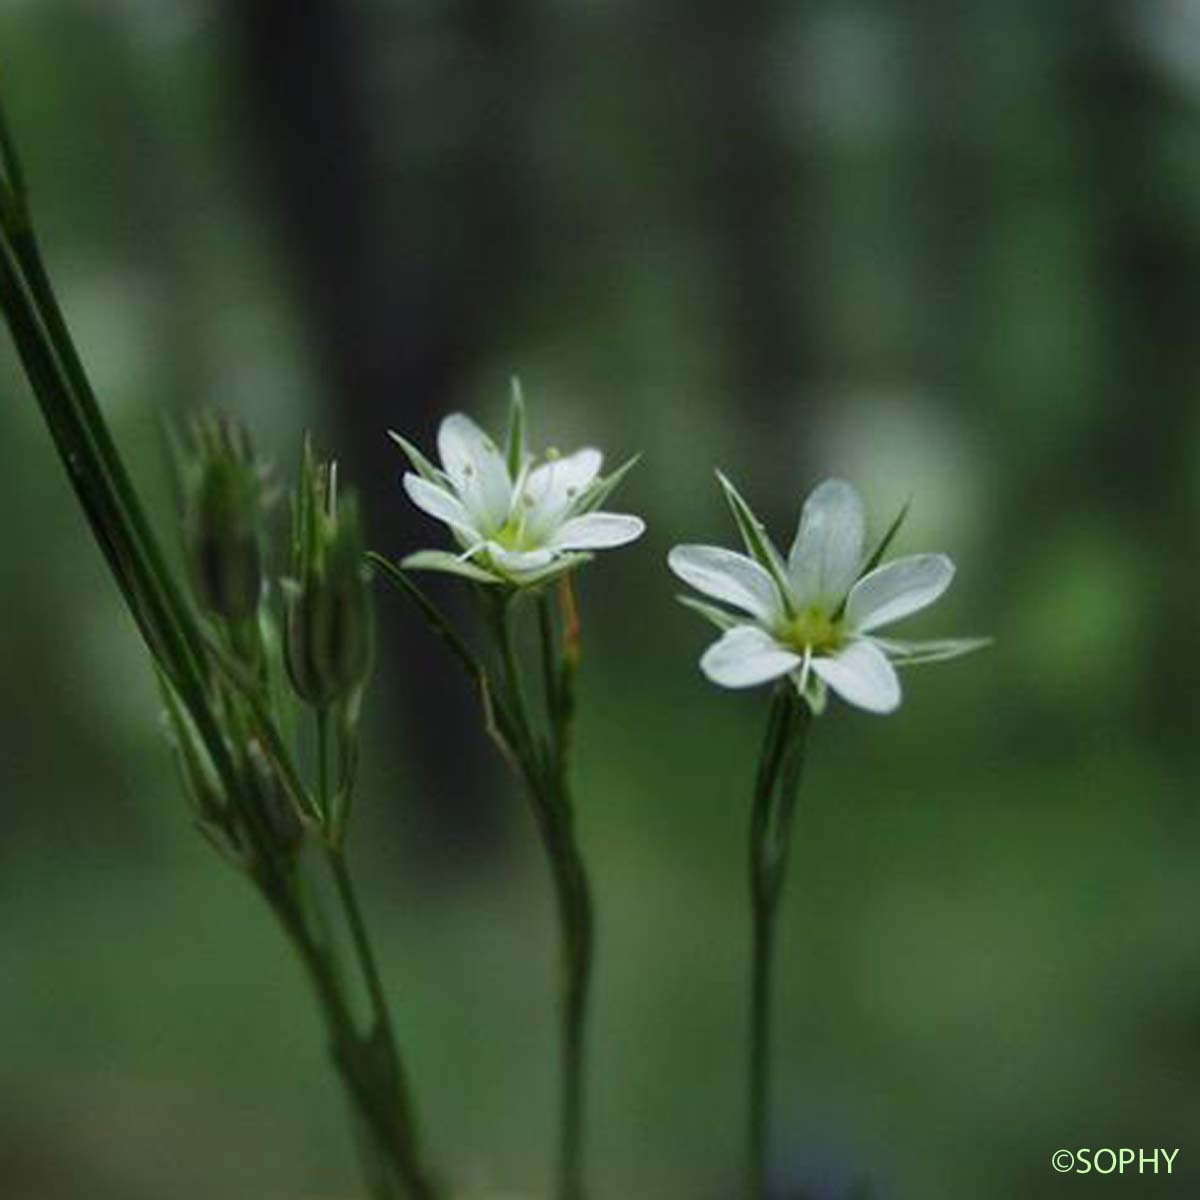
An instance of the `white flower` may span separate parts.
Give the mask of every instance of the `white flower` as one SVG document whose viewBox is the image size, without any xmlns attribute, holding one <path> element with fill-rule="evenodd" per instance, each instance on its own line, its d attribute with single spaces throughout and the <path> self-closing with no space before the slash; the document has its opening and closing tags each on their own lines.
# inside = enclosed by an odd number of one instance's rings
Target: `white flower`
<svg viewBox="0 0 1200 1200">
<path fill-rule="evenodd" d="M 446 571 L 482 582 L 524 586 L 540 584 L 591 559 L 591 551 L 625 545 L 643 534 L 645 523 L 636 516 L 596 511 L 637 459 L 631 460 L 607 477 L 601 477 L 602 452 L 588 446 L 564 457 L 551 452 L 540 463 L 525 451 L 524 408 L 519 385 L 515 383 L 505 452 L 471 418 L 455 413 L 442 420 L 437 436 L 440 470 L 399 434 L 391 433 L 415 469 L 402 477 L 405 491 L 418 508 L 448 525 L 462 552 L 458 554 L 433 550 L 412 554 L 402 563 L 405 567 Z"/>
<path fill-rule="evenodd" d="M 879 564 L 906 513 L 902 511 L 872 554 L 866 555 L 864 507 L 856 489 L 841 480 L 820 483 L 807 500 L 786 562 L 732 484 L 717 473 L 747 547 L 748 556 L 719 547 L 692 545 L 675 546 L 667 559 L 673 572 L 703 595 L 736 609 L 737 613 L 687 597 L 679 597 L 725 631 L 701 658 L 701 667 L 711 681 L 729 688 L 750 687 L 788 676 L 816 713 L 824 708 L 828 686 L 850 703 L 877 714 L 894 711 L 901 702 L 901 686 L 894 666 L 947 659 L 987 645 L 987 638 L 908 642 L 877 636 L 877 630 L 931 605 L 948 589 L 954 574 L 954 564 L 943 554 L 921 554 Z"/>
</svg>

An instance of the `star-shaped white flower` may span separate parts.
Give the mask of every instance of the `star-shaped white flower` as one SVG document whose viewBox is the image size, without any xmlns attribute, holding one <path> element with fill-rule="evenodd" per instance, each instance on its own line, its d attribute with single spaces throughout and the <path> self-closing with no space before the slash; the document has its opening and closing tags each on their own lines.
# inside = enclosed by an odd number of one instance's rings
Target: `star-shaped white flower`
<svg viewBox="0 0 1200 1200">
<path fill-rule="evenodd" d="M 436 467 L 398 433 L 391 434 L 415 468 L 403 476 L 404 491 L 418 508 L 448 525 L 462 552 L 458 554 L 432 550 L 409 555 L 404 567 L 445 571 L 486 583 L 525 586 L 540 584 L 589 560 L 594 550 L 613 548 L 632 542 L 644 532 L 644 522 L 636 516 L 598 511 L 600 505 L 634 464 L 633 459 L 605 478 L 601 474 L 602 452 L 589 446 L 564 457 L 550 452 L 539 463 L 525 449 L 524 408 L 519 385 L 515 383 L 505 452 L 469 416 L 450 414 L 440 423 L 437 438 L 441 467 Z"/>
<path fill-rule="evenodd" d="M 888 713 L 900 706 L 902 692 L 895 666 L 948 659 L 986 645 L 989 639 L 954 639 L 914 642 L 879 637 L 876 631 L 932 604 L 947 590 L 954 576 L 954 564 L 944 554 L 919 554 L 879 565 L 905 514 L 901 513 L 873 553 L 866 554 L 864 506 L 857 490 L 840 479 L 820 484 L 806 500 L 789 556 L 784 560 L 749 507 L 725 477 L 717 473 L 745 542 L 748 556 L 714 546 L 680 545 L 667 558 L 673 572 L 703 595 L 736 609 L 737 613 L 687 597 L 679 597 L 725 631 L 700 659 L 703 672 L 715 683 L 730 688 L 750 687 L 788 676 L 816 713 L 823 711 L 829 687 L 850 703 L 871 712 Z"/>
</svg>

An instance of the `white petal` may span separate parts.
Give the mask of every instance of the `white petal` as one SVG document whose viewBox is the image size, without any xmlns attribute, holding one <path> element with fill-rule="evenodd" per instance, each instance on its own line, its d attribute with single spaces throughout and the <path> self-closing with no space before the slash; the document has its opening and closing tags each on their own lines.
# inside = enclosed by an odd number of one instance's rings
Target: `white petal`
<svg viewBox="0 0 1200 1200">
<path fill-rule="evenodd" d="M 645 531 L 645 524 L 640 518 L 630 515 L 597 512 L 569 519 L 550 538 L 548 544 L 551 548 L 569 550 L 603 549 L 624 545 L 637 539 Z"/>
<path fill-rule="evenodd" d="M 887 713 L 895 710 L 901 702 L 901 690 L 898 676 L 882 651 L 868 640 L 857 640 L 849 643 L 832 656 L 814 658 L 812 670 L 846 701 L 868 711 L 879 713 Z"/>
<path fill-rule="evenodd" d="M 411 472 L 406 472 L 402 481 L 405 491 L 416 506 L 426 513 L 446 523 L 470 540 L 479 540 L 475 533 L 470 515 L 457 497 Z"/>
<path fill-rule="evenodd" d="M 482 549 L 491 563 L 498 569 L 509 575 L 516 576 L 531 572 L 542 570 L 553 562 L 556 556 L 552 550 L 545 548 L 523 551 L 515 551 L 507 549 L 494 542 L 487 542 Z"/>
<path fill-rule="evenodd" d="M 451 414 L 442 421 L 438 433 L 438 448 L 443 467 L 477 525 L 489 531 L 499 529 L 508 518 L 512 492 L 512 487 L 502 453 L 495 443 L 473 420 L 462 414 Z"/>
<path fill-rule="evenodd" d="M 520 497 L 527 536 L 537 540 L 548 538 L 569 513 L 598 475 L 604 458 L 599 450 L 588 447 L 567 456 L 544 462 L 530 471 Z"/>
<path fill-rule="evenodd" d="M 753 559 L 721 547 L 697 545 L 681 545 L 673 548 L 668 557 L 668 565 L 677 576 L 702 593 L 714 599 L 733 605 L 769 625 L 782 618 L 783 608 L 779 590 L 768 571 Z"/>
<path fill-rule="evenodd" d="M 742 688 L 755 686 L 786 675 L 802 663 L 801 656 L 781 646 L 764 630 L 756 626 L 742 625 L 729 631 L 709 647 L 701 659 L 701 668 L 712 682 L 728 688 Z"/>
<path fill-rule="evenodd" d="M 950 559 L 942 554 L 925 554 L 898 559 L 877 568 L 856 583 L 848 598 L 845 615 L 849 629 L 865 632 L 901 619 L 933 603 L 945 592 L 953 579 L 955 568 Z"/>
<path fill-rule="evenodd" d="M 547 566 L 531 571 L 523 572 L 514 581 L 524 586 L 535 586 L 556 579 L 590 561 L 594 556 L 587 552 L 558 553 Z"/>
<path fill-rule="evenodd" d="M 796 603 L 800 608 L 812 604 L 835 606 L 843 599 L 853 583 L 863 562 L 865 530 L 864 508 L 860 496 L 850 484 L 840 480 L 828 480 L 819 485 L 806 500 L 793 544 L 789 553 L 788 570 Z"/>
</svg>

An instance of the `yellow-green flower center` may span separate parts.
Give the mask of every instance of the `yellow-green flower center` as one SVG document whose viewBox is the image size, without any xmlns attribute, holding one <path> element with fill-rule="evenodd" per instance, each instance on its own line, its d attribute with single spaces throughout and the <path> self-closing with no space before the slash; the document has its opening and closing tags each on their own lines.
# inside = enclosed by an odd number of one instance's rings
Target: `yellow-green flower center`
<svg viewBox="0 0 1200 1200">
<path fill-rule="evenodd" d="M 830 653 L 841 647 L 845 639 L 845 631 L 842 621 L 833 619 L 824 609 L 814 605 L 803 610 L 789 620 L 781 633 L 782 639 L 800 654 L 810 650 L 814 654 Z"/>
<path fill-rule="evenodd" d="M 507 550 L 517 552 L 530 548 L 527 544 L 524 527 L 525 523 L 522 518 L 515 519 L 511 518 L 492 535 L 492 540 Z"/>
</svg>

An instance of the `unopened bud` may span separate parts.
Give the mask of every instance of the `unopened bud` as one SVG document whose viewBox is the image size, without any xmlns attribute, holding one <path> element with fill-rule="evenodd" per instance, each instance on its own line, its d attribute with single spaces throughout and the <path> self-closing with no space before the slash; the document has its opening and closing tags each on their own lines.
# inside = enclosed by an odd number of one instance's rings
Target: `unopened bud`
<svg viewBox="0 0 1200 1200">
<path fill-rule="evenodd" d="M 373 655 L 373 609 L 363 559 L 363 544 L 355 497 L 338 497 L 335 464 L 318 464 L 307 442 L 294 504 L 292 577 L 285 581 L 285 659 L 290 680 L 299 697 L 319 709 L 351 696 L 367 682 Z"/>
<path fill-rule="evenodd" d="M 206 416 L 194 422 L 184 461 L 185 542 L 190 578 L 197 600 L 207 612 L 230 621 L 243 621 L 253 616 L 258 608 L 263 574 L 259 531 L 264 504 L 263 472 L 256 461 L 248 435 L 240 425 L 220 417 Z"/>
</svg>

